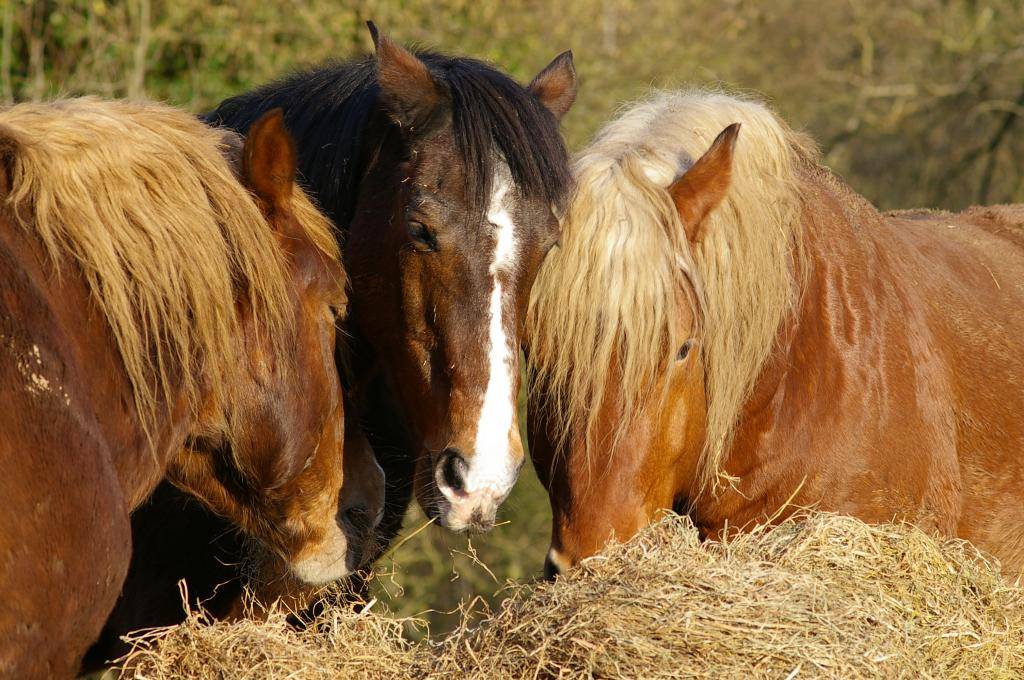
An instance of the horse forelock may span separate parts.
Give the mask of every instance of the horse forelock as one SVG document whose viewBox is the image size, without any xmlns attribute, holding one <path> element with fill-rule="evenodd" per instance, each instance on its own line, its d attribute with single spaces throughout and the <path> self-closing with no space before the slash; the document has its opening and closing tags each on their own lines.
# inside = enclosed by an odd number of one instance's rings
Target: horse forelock
<svg viewBox="0 0 1024 680">
<path fill-rule="evenodd" d="M 615 368 L 620 408 L 613 432 L 623 433 L 648 409 L 658 409 L 666 394 L 653 388 L 684 339 L 675 336 L 690 288 L 702 342 L 707 398 L 706 442 L 699 469 L 702 486 L 715 483 L 743 406 L 776 341 L 780 326 L 799 296 L 804 276 L 800 168 L 814 159 L 813 148 L 766 107 L 754 101 L 712 91 L 658 92 L 609 123 L 574 161 L 575 190 L 563 220 L 560 245 L 547 256 L 532 291 L 527 326 L 533 390 L 548 400 L 547 412 L 562 438 L 581 433 L 587 451 L 607 450 L 613 442 L 595 440 L 602 401 Z M 737 121 L 743 125 L 734 156 L 731 187 L 722 205 L 710 214 L 696 246 L 688 241 L 677 211 L 665 188 L 700 157 L 723 128 Z"/>
<path fill-rule="evenodd" d="M 225 376 L 237 370 L 242 332 L 235 302 L 245 294 L 259 326 L 269 335 L 277 366 L 287 370 L 285 340 L 294 321 L 287 264 L 268 223 L 248 191 L 239 183 L 229 159 L 231 140 L 184 112 L 156 103 L 104 101 L 84 97 L 43 104 L 19 104 L 0 111 L 0 136 L 4 136 L 12 182 L 3 206 L 19 225 L 38 238 L 60 277 L 76 269 L 89 285 L 92 303 L 105 315 L 133 390 L 134 405 L 149 436 L 160 400 L 168 402 L 180 394 L 195 411 L 201 389 L 210 390 L 215 404 L 229 404 Z M 336 261 L 339 255 L 328 224 L 301 192 L 296 191 L 292 210 L 314 244 Z"/>
<path fill-rule="evenodd" d="M 451 96 L 453 134 L 463 160 L 469 170 L 470 193 L 482 207 L 488 203 L 493 180 L 494 154 L 499 155 L 509 169 L 514 183 L 524 195 L 545 199 L 551 206 L 562 207 L 572 183 L 567 150 L 558 129 L 558 122 L 539 100 L 524 87 L 502 72 L 480 61 L 461 57 L 457 58 L 429 53 L 419 53 L 420 57 L 445 84 Z"/>
</svg>

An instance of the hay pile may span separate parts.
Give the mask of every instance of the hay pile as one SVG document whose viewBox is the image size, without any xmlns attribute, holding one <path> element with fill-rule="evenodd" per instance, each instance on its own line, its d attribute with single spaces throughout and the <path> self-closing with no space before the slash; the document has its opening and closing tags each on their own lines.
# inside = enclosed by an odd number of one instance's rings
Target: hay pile
<svg viewBox="0 0 1024 680">
<path fill-rule="evenodd" d="M 939 542 L 912 528 L 897 526 L 870 527 L 853 519 L 828 515 L 810 515 L 772 530 L 737 536 L 721 544 L 701 545 L 689 523 L 679 517 L 665 520 L 624 545 L 615 546 L 551 585 L 515 587 L 498 612 L 481 622 L 467 624 L 440 642 L 411 645 L 401 639 L 401 624 L 378 614 L 332 610 L 325 615 L 321 634 L 293 632 L 280 615 L 267 622 L 205 625 L 197 615 L 181 626 L 149 636 L 131 658 L 135 674 L 147 678 L 475 677 L 480 678 L 597 676 L 605 678 L 710 677 L 1018 677 L 1024 670 L 1024 589 L 1010 586 L 966 544 L 958 541 Z"/>
<path fill-rule="evenodd" d="M 134 640 L 134 647 L 122 669 L 122 676 L 149 679 L 193 678 L 235 680 L 251 680 L 275 678 L 329 679 L 348 678 L 406 678 L 416 661 L 416 648 L 402 637 L 402 621 L 368 611 L 359 615 L 348 607 L 338 607 L 323 613 L 317 622 L 316 630 L 297 631 L 292 626 L 285 611 L 273 608 L 262 621 L 246 619 L 228 623 L 211 621 L 203 612 L 191 612 L 185 622 L 177 626 L 140 633 Z"/>
</svg>

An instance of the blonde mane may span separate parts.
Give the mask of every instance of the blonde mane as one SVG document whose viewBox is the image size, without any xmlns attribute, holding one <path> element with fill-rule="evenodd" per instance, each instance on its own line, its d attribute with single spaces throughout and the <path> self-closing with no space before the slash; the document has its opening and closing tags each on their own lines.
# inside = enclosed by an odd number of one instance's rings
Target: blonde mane
<svg viewBox="0 0 1024 680">
<path fill-rule="evenodd" d="M 779 328 L 800 293 L 803 268 L 799 169 L 814 160 L 813 146 L 759 102 L 714 92 L 659 92 L 609 123 L 575 161 L 576 192 L 562 223 L 561 244 L 547 256 L 532 290 L 527 326 L 534 391 L 547 400 L 547 409 L 562 436 L 582 432 L 588 453 L 611 444 L 593 440 L 597 416 L 613 367 L 620 382 L 620 410 L 615 430 L 623 432 L 645 409 L 658 408 L 665 395 L 654 388 L 685 338 L 677 337 L 690 288 L 704 360 L 707 397 L 707 437 L 699 469 L 701 487 L 715 483 L 742 408 L 776 340 Z M 726 199 L 708 218 L 697 246 L 692 248 L 666 188 L 702 155 L 724 128 L 737 121 L 742 124 L 734 155 L 731 185 Z"/>
<path fill-rule="evenodd" d="M 0 110 L 0 155 L 10 175 L 10 193 L 1 199 L 4 212 L 41 242 L 59 277 L 76 268 L 86 280 L 94 304 L 110 326 L 133 390 L 134 403 L 148 436 L 160 400 L 170 401 L 172 384 L 180 386 L 190 406 L 196 410 L 200 386 L 212 390 L 214 404 L 227 405 L 225 376 L 237 369 L 241 334 L 236 302 L 241 294 L 247 296 L 257 321 L 279 353 L 295 318 L 286 261 L 276 238 L 252 196 L 239 181 L 228 157 L 239 144 L 235 135 L 208 127 L 187 113 L 159 104 L 82 98 L 42 104 L 21 104 Z M 297 189 L 292 211 L 311 239 L 330 259 L 340 258 L 328 222 Z"/>
</svg>

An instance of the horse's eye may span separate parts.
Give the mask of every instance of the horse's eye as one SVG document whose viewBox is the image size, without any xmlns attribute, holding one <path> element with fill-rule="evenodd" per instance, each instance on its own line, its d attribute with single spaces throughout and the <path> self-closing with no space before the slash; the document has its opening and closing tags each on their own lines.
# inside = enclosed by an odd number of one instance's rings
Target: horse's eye
<svg viewBox="0 0 1024 680">
<path fill-rule="evenodd" d="M 682 345 L 679 349 L 677 353 L 676 360 L 681 361 L 685 359 L 688 355 L 694 343 L 693 339 L 687 339 Z"/>
<path fill-rule="evenodd" d="M 412 245 L 415 250 L 419 252 L 433 252 L 437 250 L 437 242 L 436 237 L 432 231 L 423 223 L 416 221 L 409 221 L 409 232 Z"/>
</svg>

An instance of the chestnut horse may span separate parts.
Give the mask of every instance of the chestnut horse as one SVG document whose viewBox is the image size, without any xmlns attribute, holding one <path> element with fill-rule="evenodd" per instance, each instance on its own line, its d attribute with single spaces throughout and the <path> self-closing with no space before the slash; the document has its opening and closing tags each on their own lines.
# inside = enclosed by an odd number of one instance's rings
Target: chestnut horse
<svg viewBox="0 0 1024 680">
<path fill-rule="evenodd" d="M 561 244 L 546 259 L 532 293 L 528 323 L 533 380 L 530 407 L 531 454 L 553 505 L 553 533 L 546 571 L 550 576 L 597 552 L 608 538 L 627 539 L 666 508 L 688 513 L 704 537 L 715 539 L 724 529 L 783 519 L 799 506 L 849 514 L 870 522 L 905 520 L 973 543 L 998 558 L 1009 575 L 1024 567 L 1024 304 L 1024 206 L 973 208 L 959 214 L 927 211 L 882 214 L 816 162 L 812 145 L 760 104 L 723 94 L 659 93 L 608 124 L 575 163 L 577 191 L 562 225 Z"/>
<path fill-rule="evenodd" d="M 377 54 L 359 61 L 318 67 L 224 101 L 206 120 L 243 132 L 266 110 L 280 106 L 296 141 L 303 183 L 336 225 L 352 282 L 348 350 L 350 404 L 386 473 L 386 509 L 379 531 L 376 558 L 397 534 L 414 490 L 426 513 L 451 530 L 487 529 L 515 481 L 523 457 L 516 402 L 520 378 L 519 353 L 529 289 L 544 256 L 557 237 L 558 226 L 553 211 L 569 192 L 569 160 L 557 124 L 575 100 L 576 79 L 570 52 L 558 56 L 525 87 L 483 62 L 428 52 L 409 53 L 370 26 Z M 124 596 L 92 657 L 99 662 L 126 651 L 118 638 L 132 629 L 172 623 L 183 616 L 176 580 L 186 579 L 190 594 L 219 616 L 235 612 L 241 587 L 236 566 L 238 542 L 197 506 L 185 504 L 172 489 L 165 489 L 132 519 L 136 535 L 173 535 L 174 540 L 152 541 L 134 556 Z"/>
<path fill-rule="evenodd" d="M 382 478 L 370 475 L 368 488 L 354 488 L 342 477 L 343 406 L 334 356 L 336 316 L 346 308 L 345 277 L 328 223 L 293 185 L 296 158 L 278 111 L 255 124 L 241 150 L 240 182 L 225 153 L 239 154 L 236 140 L 186 114 L 158 104 L 85 100 L 16 105 L 0 112 L 0 343 L 6 360 L 0 363 L 0 458 L 2 462 L 0 530 L 0 675 L 18 677 L 71 677 L 114 604 L 132 552 L 129 516 L 164 476 L 280 556 L 297 578 L 317 584 L 347 575 L 347 540 L 338 518 L 349 502 L 381 507 Z"/>
</svg>

